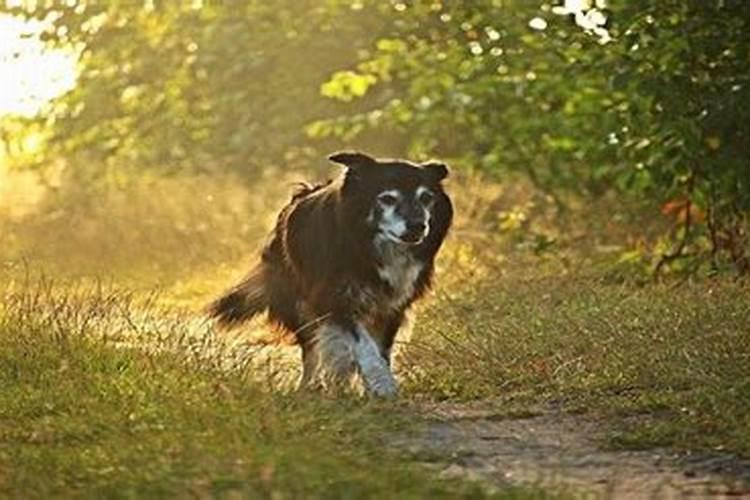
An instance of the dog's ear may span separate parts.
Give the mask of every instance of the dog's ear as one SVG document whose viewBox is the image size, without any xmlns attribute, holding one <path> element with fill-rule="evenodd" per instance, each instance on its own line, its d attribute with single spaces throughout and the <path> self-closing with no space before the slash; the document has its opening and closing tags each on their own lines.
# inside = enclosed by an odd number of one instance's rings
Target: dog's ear
<svg viewBox="0 0 750 500">
<path fill-rule="evenodd" d="M 439 182 L 446 178 L 448 174 L 448 168 L 446 164 L 439 162 L 435 161 L 431 161 L 421 165 L 428 177 L 435 182 Z"/>
<path fill-rule="evenodd" d="M 331 161 L 352 168 L 356 168 L 360 166 L 364 166 L 376 163 L 375 159 L 361 152 L 340 152 L 332 154 L 327 158 Z"/>
<path fill-rule="evenodd" d="M 347 167 L 344 177 L 343 192 L 346 194 L 356 192 L 361 183 L 363 175 L 362 168 L 377 164 L 375 159 L 363 153 L 357 152 L 339 152 L 329 156 L 328 159 L 333 162 L 343 165 Z"/>
</svg>

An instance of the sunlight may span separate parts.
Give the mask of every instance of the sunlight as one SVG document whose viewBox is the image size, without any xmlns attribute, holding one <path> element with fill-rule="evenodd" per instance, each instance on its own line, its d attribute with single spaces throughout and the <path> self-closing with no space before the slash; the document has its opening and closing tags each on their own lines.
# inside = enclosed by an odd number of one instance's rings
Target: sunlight
<svg viewBox="0 0 750 500">
<path fill-rule="evenodd" d="M 591 33 L 599 37 L 599 43 L 604 44 L 611 42 L 612 38 L 606 26 L 607 22 L 607 16 L 604 11 L 608 6 L 608 0 L 566 0 L 562 6 L 557 6 L 552 8 L 553 13 L 559 15 L 574 15 L 576 24 L 582 28 L 586 32 Z M 531 27 L 535 29 L 540 29 L 533 26 Z"/>
<path fill-rule="evenodd" d="M 5 14 L 0 14 L 0 115 L 17 115 L 30 117 L 38 114 L 44 105 L 52 99 L 73 88 L 76 82 L 76 58 L 72 51 L 48 49 L 39 38 L 45 24 L 38 21 L 28 21 Z"/>
</svg>

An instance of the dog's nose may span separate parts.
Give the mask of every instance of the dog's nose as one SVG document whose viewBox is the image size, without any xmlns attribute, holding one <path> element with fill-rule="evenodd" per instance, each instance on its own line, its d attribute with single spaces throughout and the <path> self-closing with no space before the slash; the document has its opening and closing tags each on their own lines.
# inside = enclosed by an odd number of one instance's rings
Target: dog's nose
<svg viewBox="0 0 750 500">
<path fill-rule="evenodd" d="M 414 234 L 424 234 L 426 227 L 426 223 L 419 221 L 415 222 L 407 222 L 407 232 Z"/>
</svg>

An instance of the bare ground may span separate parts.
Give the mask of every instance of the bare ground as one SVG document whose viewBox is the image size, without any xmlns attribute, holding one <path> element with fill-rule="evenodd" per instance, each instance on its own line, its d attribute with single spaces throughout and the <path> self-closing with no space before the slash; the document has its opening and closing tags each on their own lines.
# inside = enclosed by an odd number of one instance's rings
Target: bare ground
<svg viewBox="0 0 750 500">
<path fill-rule="evenodd" d="M 417 411 L 430 421 L 419 434 L 394 436 L 388 443 L 412 454 L 415 458 L 447 477 L 461 477 L 483 481 L 495 487 L 514 485 L 530 485 L 567 492 L 587 498 L 651 498 L 666 499 L 689 498 L 750 498 L 750 460 L 742 460 L 730 454 L 701 454 L 677 453 L 664 450 L 633 451 L 607 450 L 601 447 L 607 425 L 580 415 L 566 415 L 552 410 L 530 418 L 512 419 L 500 418 L 485 404 L 463 405 L 440 403 L 420 406 Z"/>
</svg>

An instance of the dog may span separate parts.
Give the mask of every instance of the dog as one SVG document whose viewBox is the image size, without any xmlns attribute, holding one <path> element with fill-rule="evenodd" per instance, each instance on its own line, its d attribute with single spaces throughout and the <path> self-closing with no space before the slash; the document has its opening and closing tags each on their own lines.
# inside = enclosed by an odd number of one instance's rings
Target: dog
<svg viewBox="0 0 750 500">
<path fill-rule="evenodd" d="M 329 387 L 350 383 L 359 375 L 368 393 L 380 397 L 394 397 L 397 393 L 397 384 L 391 370 L 391 352 L 396 336 L 404 324 L 409 307 L 429 289 L 433 275 L 435 258 L 450 228 L 453 216 L 453 206 L 441 183 L 448 174 L 448 166 L 439 162 L 415 163 L 404 160 L 377 159 L 360 152 L 341 152 L 330 155 L 328 160 L 346 167 L 338 178 L 319 185 L 302 184 L 283 209 L 257 264 L 244 279 L 208 306 L 208 314 L 223 328 L 232 328 L 267 310 L 271 323 L 293 334 L 302 351 L 303 371 L 299 387 Z"/>
</svg>

